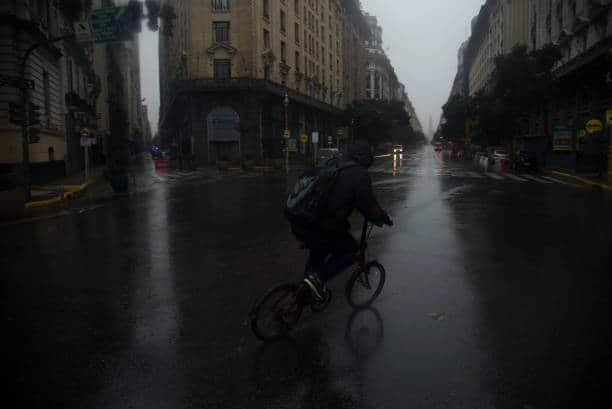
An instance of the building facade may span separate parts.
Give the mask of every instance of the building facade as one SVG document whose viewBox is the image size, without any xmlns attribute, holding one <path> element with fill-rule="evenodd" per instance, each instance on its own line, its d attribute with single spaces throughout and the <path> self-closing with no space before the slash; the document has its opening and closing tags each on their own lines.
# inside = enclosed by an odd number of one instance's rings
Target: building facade
<svg viewBox="0 0 612 409">
<path fill-rule="evenodd" d="M 343 2 L 336 0 L 281 0 L 229 1 L 167 0 L 177 13 L 176 29 L 172 37 L 160 37 L 160 78 L 161 92 L 160 133 L 164 142 L 176 144 L 179 154 L 206 163 L 214 163 L 220 160 L 273 159 L 281 157 L 284 147 L 284 133 L 287 128 L 293 140 L 303 133 L 320 132 L 322 136 L 332 135 L 339 124 L 339 114 L 346 103 L 344 77 L 344 37 L 345 12 Z"/>
<path fill-rule="evenodd" d="M 528 24 L 529 0 L 488 0 L 483 6 L 479 14 L 472 23 L 472 36 L 468 44 L 466 51 L 468 63 L 466 69 L 469 95 L 473 95 L 485 89 L 495 67 L 495 58 L 499 55 L 508 53 L 514 46 L 528 43 Z"/>
<path fill-rule="evenodd" d="M 530 125 L 530 134 L 537 138 L 548 136 L 549 151 L 547 156 L 548 164 L 552 167 L 574 171 L 599 172 L 606 164 L 612 163 L 612 157 L 609 128 L 593 133 L 586 132 L 586 123 L 592 120 L 606 122 L 607 111 L 612 108 L 610 87 L 611 83 L 612 17 L 612 0 L 530 0 L 529 17 L 530 36 L 527 44 L 531 50 L 537 50 L 551 44 L 558 46 L 562 57 L 553 71 L 558 83 L 558 93 L 546 108 L 534 113 Z"/>
<path fill-rule="evenodd" d="M 58 176 L 80 170 L 83 165 L 82 150 L 79 143 L 79 128 L 95 126 L 94 101 L 99 88 L 93 69 L 91 48 L 81 46 L 71 38 L 38 47 L 29 57 L 25 66 L 25 79 L 33 81 L 33 89 L 27 90 L 30 103 L 39 107 L 41 123 L 37 126 L 40 130 L 38 142 L 29 144 L 29 157 L 34 175 Z M 20 76 L 22 58 L 29 47 L 64 35 L 72 27 L 72 23 L 86 15 L 89 10 L 87 6 L 76 4 L 68 9 L 60 3 L 40 0 L 9 0 L 0 4 L 0 74 L 8 79 Z M 3 80 L 0 93 L 0 166 L 6 169 L 22 162 L 23 155 L 21 126 L 10 120 L 10 106 L 22 106 L 23 102 L 19 89 Z"/>
<path fill-rule="evenodd" d="M 370 37 L 366 42 L 366 47 L 368 54 L 367 79 L 366 82 L 366 94 L 369 99 L 377 99 L 389 101 L 397 99 L 399 87 L 399 83 L 393 67 L 383 48 L 382 29 L 379 24 L 376 16 L 366 15 L 366 19 L 370 29 Z"/>
</svg>

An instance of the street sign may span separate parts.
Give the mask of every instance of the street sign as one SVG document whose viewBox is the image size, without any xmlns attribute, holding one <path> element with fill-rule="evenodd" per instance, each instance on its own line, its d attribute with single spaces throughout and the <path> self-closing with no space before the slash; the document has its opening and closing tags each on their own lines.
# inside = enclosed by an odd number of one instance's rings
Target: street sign
<svg viewBox="0 0 612 409">
<path fill-rule="evenodd" d="M 612 125 L 612 108 L 611 110 L 607 110 L 606 115 L 606 122 L 608 125 Z"/>
<path fill-rule="evenodd" d="M 586 135 L 586 131 L 582 129 L 580 131 L 579 129 L 578 135 L 580 138 L 584 138 Z"/>
<path fill-rule="evenodd" d="M 80 43 L 88 43 L 92 41 L 92 35 L 91 26 L 89 21 L 81 21 L 74 23 L 74 29 L 76 41 Z"/>
<path fill-rule="evenodd" d="M 296 139 L 289 139 L 287 140 L 288 146 L 288 151 L 291 152 L 298 152 L 297 141 Z"/>
<path fill-rule="evenodd" d="M 300 138 L 301 142 L 303 143 L 307 143 L 309 138 L 307 134 L 302 134 Z"/>
<path fill-rule="evenodd" d="M 603 124 L 601 120 L 597 119 L 590 119 L 586 124 L 585 129 L 587 133 L 592 134 L 597 132 L 601 132 L 603 129 Z"/>
<path fill-rule="evenodd" d="M 311 136 L 311 140 L 313 144 L 318 144 L 319 142 L 319 132 L 312 132 Z"/>
<path fill-rule="evenodd" d="M 88 137 L 90 136 L 90 132 L 88 128 L 84 127 L 82 127 L 79 132 L 79 135 L 82 137 Z"/>
<path fill-rule="evenodd" d="M 344 136 L 344 129 L 342 128 L 338 128 L 336 134 L 339 138 L 340 137 Z"/>
<path fill-rule="evenodd" d="M 286 129 L 285 129 L 284 133 L 284 137 L 285 139 L 289 139 L 291 138 L 291 134 L 290 130 Z"/>
<path fill-rule="evenodd" d="M 570 127 L 564 126 L 556 126 L 553 131 L 553 151 L 574 151 L 573 144 L 574 129 Z"/>
<path fill-rule="evenodd" d="M 95 9 L 91 11 L 90 23 L 93 40 L 96 43 L 109 43 L 127 41 L 132 38 L 132 34 L 129 28 L 130 26 L 127 16 L 127 7 L 107 7 L 99 9 Z"/>
</svg>

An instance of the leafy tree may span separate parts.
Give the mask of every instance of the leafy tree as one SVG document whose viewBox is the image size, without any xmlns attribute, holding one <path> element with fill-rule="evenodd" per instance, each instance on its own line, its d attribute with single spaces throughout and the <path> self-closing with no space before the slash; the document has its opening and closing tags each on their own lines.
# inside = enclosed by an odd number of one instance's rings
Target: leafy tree
<svg viewBox="0 0 612 409">
<path fill-rule="evenodd" d="M 347 126 L 351 126 L 353 130 L 353 135 L 355 139 L 365 139 L 372 145 L 377 145 L 383 143 L 392 141 L 405 144 L 414 143 L 417 138 L 410 124 L 410 117 L 401 102 L 397 101 L 371 100 L 355 101 L 352 105 L 348 106 L 344 113 L 344 121 Z"/>
</svg>

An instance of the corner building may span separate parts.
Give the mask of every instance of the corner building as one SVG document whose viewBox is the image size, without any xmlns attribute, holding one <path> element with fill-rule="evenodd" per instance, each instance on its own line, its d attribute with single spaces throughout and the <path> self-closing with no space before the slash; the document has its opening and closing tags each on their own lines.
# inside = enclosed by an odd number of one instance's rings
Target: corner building
<svg viewBox="0 0 612 409">
<path fill-rule="evenodd" d="M 341 111 L 347 102 L 343 80 L 343 46 L 344 2 L 337 0 L 257 0 L 251 1 L 229 0 L 167 0 L 175 9 L 176 17 L 173 37 L 160 36 L 160 76 L 161 90 L 160 131 L 164 142 L 177 144 L 179 155 L 192 157 L 199 163 L 215 163 L 219 160 L 237 161 L 243 159 L 268 160 L 282 157 L 285 126 L 293 136 L 319 131 L 322 139 L 335 134 Z M 284 103 L 286 94 L 289 102 L 286 113 Z M 301 153 L 305 149 L 298 143 Z"/>
</svg>

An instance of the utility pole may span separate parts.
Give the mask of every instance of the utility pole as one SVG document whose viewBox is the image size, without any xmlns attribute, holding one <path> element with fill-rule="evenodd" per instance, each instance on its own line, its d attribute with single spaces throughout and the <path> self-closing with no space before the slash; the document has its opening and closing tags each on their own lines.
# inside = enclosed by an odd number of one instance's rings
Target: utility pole
<svg viewBox="0 0 612 409">
<path fill-rule="evenodd" d="M 285 118 L 285 129 L 284 133 L 285 141 L 285 169 L 286 175 L 289 175 L 289 141 L 290 137 L 288 123 L 288 117 L 289 97 L 286 91 L 283 102 Z"/>
</svg>

